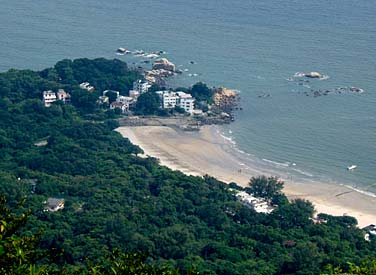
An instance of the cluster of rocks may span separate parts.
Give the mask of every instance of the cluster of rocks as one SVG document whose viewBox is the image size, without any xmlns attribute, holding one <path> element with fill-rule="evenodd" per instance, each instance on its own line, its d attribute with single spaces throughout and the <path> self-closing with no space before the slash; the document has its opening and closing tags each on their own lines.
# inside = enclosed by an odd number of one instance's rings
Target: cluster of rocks
<svg viewBox="0 0 376 275">
<path fill-rule="evenodd" d="M 145 72 L 145 79 L 151 83 L 154 83 L 159 85 L 162 86 L 166 84 L 166 79 L 177 74 L 175 64 L 169 61 L 169 60 L 165 58 L 161 58 L 154 61 L 152 66 L 152 70 L 146 71 Z"/>
<path fill-rule="evenodd" d="M 221 87 L 217 88 L 214 88 L 214 96 L 213 94 L 214 104 L 215 108 L 216 108 L 224 112 L 232 114 L 233 110 L 240 109 L 239 105 L 240 99 L 239 92 L 235 90 L 228 89 Z"/>
<path fill-rule="evenodd" d="M 339 88 L 322 90 L 321 89 L 317 90 L 312 90 L 312 88 L 309 92 L 307 91 L 301 93 L 307 96 L 311 96 L 315 97 L 324 96 L 331 94 L 338 94 L 347 93 L 360 94 L 364 92 L 364 90 L 360 88 L 356 87 L 337 87 Z"/>
</svg>

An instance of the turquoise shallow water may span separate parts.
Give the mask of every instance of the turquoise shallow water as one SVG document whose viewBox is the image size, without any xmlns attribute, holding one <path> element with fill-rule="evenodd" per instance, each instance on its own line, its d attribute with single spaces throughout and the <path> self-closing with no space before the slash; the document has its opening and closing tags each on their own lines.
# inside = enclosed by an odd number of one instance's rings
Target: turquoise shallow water
<svg viewBox="0 0 376 275">
<path fill-rule="evenodd" d="M 67 0 L 63 1 L 29 0 L 12 1 L 0 0 L 0 71 L 12 68 L 28 68 L 39 69 L 52 65 L 62 58 L 94 57 L 103 56 L 109 58 L 115 57 L 114 50 L 120 46 L 148 51 L 165 50 L 168 57 L 183 69 L 190 69 L 187 73 L 172 81 L 172 85 L 189 85 L 201 80 L 213 85 L 221 85 L 241 90 L 243 110 L 236 113 L 236 122 L 222 128 L 225 135 L 232 138 L 239 150 L 250 153 L 251 157 L 273 169 L 286 171 L 295 178 L 340 182 L 373 191 L 376 183 L 376 46 L 376 6 L 372 1 L 332 0 L 300 1 L 296 0 L 286 1 L 272 0 L 260 1 L 242 0 L 228 1 L 218 0 L 200 1 L 196 0 L 186 1 L 149 0 L 129 1 Z M 356 86 L 365 90 L 362 94 L 344 93 L 318 97 L 307 96 L 303 93 L 318 89 L 329 90 L 344 86 Z M 327 80 L 314 80 L 299 86 L 299 80 L 287 81 L 295 72 L 319 71 L 329 76 Z M 359 166 L 353 173 L 345 170 L 348 164 L 355 164 Z M 258 98 L 262 94 L 270 94 L 269 98 Z M 129 62 L 136 61 L 125 57 L 118 57 Z M 196 77 L 189 77 L 189 73 L 198 73 Z M 190 64 L 191 59 L 197 63 Z"/>
</svg>

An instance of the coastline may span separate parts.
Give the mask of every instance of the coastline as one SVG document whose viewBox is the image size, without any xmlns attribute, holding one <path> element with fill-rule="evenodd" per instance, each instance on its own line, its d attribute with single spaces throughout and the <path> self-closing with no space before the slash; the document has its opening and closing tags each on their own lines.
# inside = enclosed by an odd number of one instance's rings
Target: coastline
<svg viewBox="0 0 376 275">
<path fill-rule="evenodd" d="M 207 174 L 227 183 L 234 182 L 241 186 L 246 186 L 251 176 L 268 175 L 275 175 L 274 171 L 261 166 L 256 163 L 250 163 L 240 159 L 225 139 L 217 133 L 215 126 L 203 126 L 200 131 L 188 132 L 165 126 L 141 126 L 131 127 L 127 126 L 115 129 L 124 137 L 129 138 L 132 143 L 141 147 L 144 151 L 144 156 L 151 156 L 159 159 L 161 164 L 173 170 L 178 170 L 188 175 L 201 176 Z M 347 215 L 356 217 L 360 228 L 376 222 L 376 198 L 357 191 L 343 185 L 312 181 L 294 181 L 287 179 L 282 175 L 285 182 L 284 193 L 291 199 L 302 198 L 310 200 L 314 205 L 317 213 L 325 213 L 338 216 Z"/>
</svg>

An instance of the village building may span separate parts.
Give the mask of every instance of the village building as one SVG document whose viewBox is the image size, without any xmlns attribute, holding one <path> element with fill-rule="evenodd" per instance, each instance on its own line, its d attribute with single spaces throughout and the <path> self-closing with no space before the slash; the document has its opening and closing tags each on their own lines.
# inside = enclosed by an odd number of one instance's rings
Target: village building
<svg viewBox="0 0 376 275">
<path fill-rule="evenodd" d="M 186 112 L 190 114 L 192 114 L 194 109 L 194 105 L 195 99 L 189 94 L 179 91 L 180 92 L 166 91 L 157 91 L 156 93 L 160 96 L 161 100 L 161 108 L 166 109 L 171 109 L 176 107 L 177 106 L 181 108 Z"/>
<path fill-rule="evenodd" d="M 70 94 L 64 91 L 64 89 L 59 89 L 57 93 L 57 100 L 63 101 L 65 103 L 70 103 L 71 98 Z"/>
<path fill-rule="evenodd" d="M 138 91 L 140 94 L 145 93 L 147 92 L 150 87 L 150 85 L 147 81 L 139 80 L 135 80 L 137 81 L 133 82 L 133 90 Z"/>
<path fill-rule="evenodd" d="M 43 102 L 45 106 L 46 107 L 50 107 L 52 103 L 58 100 L 59 100 L 65 103 L 70 103 L 70 101 L 71 97 L 69 93 L 65 92 L 63 89 L 59 89 L 57 93 L 53 92 L 52 90 L 44 91 L 43 94 Z"/>
<path fill-rule="evenodd" d="M 166 109 L 171 109 L 176 107 L 178 103 L 179 98 L 177 94 L 175 92 L 171 91 L 157 91 L 156 93 L 160 96 L 161 100 L 161 108 Z"/>
<path fill-rule="evenodd" d="M 134 101 L 138 101 L 137 100 L 140 94 L 140 92 L 136 90 L 130 90 L 129 93 L 129 97 L 133 98 Z"/>
<path fill-rule="evenodd" d="M 55 212 L 64 208 L 65 199 L 52 198 L 48 198 L 48 201 L 47 199 L 45 210 L 51 212 Z"/>
<path fill-rule="evenodd" d="M 120 109 L 122 113 L 125 113 L 129 111 L 129 104 L 128 104 L 121 102 L 115 101 L 110 104 L 110 109 L 116 109 L 116 108 Z"/>
<path fill-rule="evenodd" d="M 56 101 L 57 99 L 55 92 L 51 91 L 53 90 L 47 90 L 49 91 L 44 91 L 43 94 L 43 102 L 45 106 L 46 107 L 50 107 L 52 103 Z"/>
</svg>

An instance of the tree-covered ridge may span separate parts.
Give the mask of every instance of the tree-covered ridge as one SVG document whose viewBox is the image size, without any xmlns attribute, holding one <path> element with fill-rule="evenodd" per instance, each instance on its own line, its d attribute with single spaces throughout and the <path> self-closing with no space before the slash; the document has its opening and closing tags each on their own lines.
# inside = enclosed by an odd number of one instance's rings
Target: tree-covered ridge
<svg viewBox="0 0 376 275">
<path fill-rule="evenodd" d="M 118 126 L 114 120 L 90 120 L 96 113 L 82 115 L 81 109 L 71 105 L 55 104 L 48 108 L 44 107 L 39 96 L 42 90 L 54 88 L 47 83 L 59 85 L 78 85 L 67 77 L 57 81 L 47 79 L 41 72 L 21 71 L 12 70 L 0 75 L 1 83 L 7 83 L 9 89 L 2 89 L 0 93 L 0 192 L 6 196 L 11 206 L 26 196 L 25 208 L 31 208 L 32 214 L 21 233 L 25 236 L 40 234 L 40 249 L 49 251 L 50 256 L 35 263 L 37 267 L 47 262 L 59 269 L 84 266 L 87 261 L 98 262 L 111 255 L 116 248 L 124 252 L 139 252 L 148 254 L 150 263 L 181 268 L 182 272 L 194 269 L 203 274 L 320 274 L 329 264 L 346 270 L 348 262 L 360 263 L 376 256 L 376 241 L 365 242 L 363 232 L 356 227 L 356 220 L 350 217 L 336 217 L 321 215 L 322 223 L 314 223 L 312 218 L 314 210 L 311 203 L 303 200 L 288 202 L 277 185 L 276 190 L 268 186 L 277 196 L 267 198 L 279 205 L 270 215 L 258 213 L 239 203 L 229 186 L 209 176 L 204 178 L 188 176 L 159 165 L 156 159 L 136 157 L 141 150 L 112 130 Z M 46 212 L 44 202 L 50 197 L 65 199 L 65 209 L 55 212 Z M 79 78 L 77 70 L 85 72 L 84 68 L 69 65 L 63 67 L 72 69 L 71 75 L 78 82 L 85 77 Z M 101 73 L 98 68 L 97 78 L 111 78 L 111 70 Z M 265 194 L 262 186 L 249 190 Z M 98 61 L 85 60 L 82 66 Z M 73 65 L 77 61 L 61 61 Z M 97 86 L 94 79 L 85 79 Z M 125 69 L 123 73 L 133 75 Z"/>
</svg>

